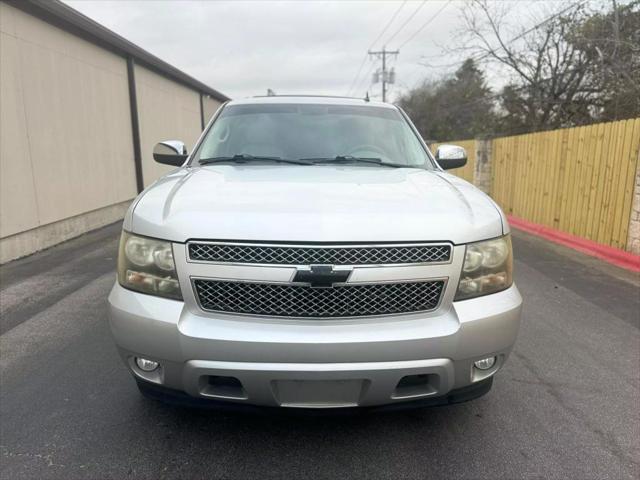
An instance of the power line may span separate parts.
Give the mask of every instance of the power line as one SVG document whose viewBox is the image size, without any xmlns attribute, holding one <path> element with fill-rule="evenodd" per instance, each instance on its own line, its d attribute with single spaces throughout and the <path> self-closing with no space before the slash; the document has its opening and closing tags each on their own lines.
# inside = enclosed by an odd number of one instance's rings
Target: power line
<svg viewBox="0 0 640 480">
<path fill-rule="evenodd" d="M 384 35 L 404 6 L 408 0 L 404 0 L 396 10 L 381 32 L 371 44 L 367 50 L 369 50 L 374 47 L 377 41 Z M 356 75 L 352 81 L 348 91 L 346 95 L 349 95 L 353 89 L 359 76 L 366 61 L 369 56 L 366 52 L 363 58 L 357 71 Z"/>
<path fill-rule="evenodd" d="M 416 30 L 413 35 L 412 35 L 402 43 L 398 49 L 400 50 L 410 42 L 427 26 L 432 22 L 448 7 L 452 0 L 448 0 L 440 9 Z M 411 73 L 408 78 L 412 78 L 417 72 L 418 68 L 415 68 Z"/>
<path fill-rule="evenodd" d="M 448 0 L 441 8 L 424 23 L 415 31 L 413 35 L 412 35 L 402 43 L 398 49 L 399 50 L 401 49 L 409 43 L 425 28 L 431 23 L 448 7 L 452 0 Z M 411 72 L 408 78 L 412 78 L 417 71 L 418 67 Z"/>
<path fill-rule="evenodd" d="M 448 0 L 447 2 L 417 30 L 416 30 L 412 36 L 411 36 L 404 42 L 397 49 L 401 49 L 405 46 L 411 41 L 427 26 L 439 16 L 442 12 L 453 0 Z"/>
<path fill-rule="evenodd" d="M 346 94 L 348 96 L 350 95 L 360 74 L 365 63 L 368 57 L 368 53 L 366 53 L 363 58 L 358 69 L 356 74 L 352 81 L 348 90 Z"/>
<path fill-rule="evenodd" d="M 374 52 L 368 52 L 382 59 L 382 69 L 381 73 L 382 79 L 382 100 L 386 102 L 387 84 L 389 80 L 394 81 L 391 77 L 394 76 L 393 72 L 388 72 L 386 66 L 386 56 L 391 55 L 394 59 L 399 53 L 399 49 L 392 51 L 387 51 L 385 47 L 383 47 L 382 51 Z M 430 23 L 437 18 L 444 9 L 450 4 L 452 0 L 448 0 L 443 6 L 414 32 L 402 45 L 403 46 L 410 42 L 412 40 Z M 391 42 L 409 23 L 419 12 L 427 2 L 427 0 L 423 0 L 421 4 L 417 7 L 392 35 L 388 38 L 386 43 Z M 383 36 L 380 34 L 377 39 Z"/>
<path fill-rule="evenodd" d="M 409 23 L 419 12 L 427 2 L 427 0 L 423 0 L 418 6 L 405 20 L 400 26 L 388 39 L 386 43 L 391 42 Z M 402 44 L 404 46 L 412 40 L 447 7 L 452 0 L 450 0 L 442 7 L 412 35 Z M 351 83 L 348 94 L 357 89 L 362 83 L 362 81 L 358 81 L 361 71 L 366 61 L 366 57 L 365 55 L 359 66 L 356 76 Z M 386 32 L 397 16 L 407 0 L 405 0 L 396 11 L 381 33 L 375 39 L 369 49 L 370 50 Z M 383 98 L 386 97 L 385 93 L 386 81 L 383 80 Z M 386 72 L 383 64 L 383 79 L 386 79 L 387 72 Z M 370 68 L 367 74 L 368 75 L 373 68 Z"/>
<path fill-rule="evenodd" d="M 423 0 L 422 2 L 405 21 L 395 32 L 390 38 L 389 37 L 385 43 L 385 44 L 389 44 L 404 28 L 414 17 L 424 6 L 427 2 L 427 0 Z"/>
<path fill-rule="evenodd" d="M 359 81 L 354 90 L 354 97 L 358 91 L 363 83 L 366 85 L 366 82 L 367 78 L 371 79 L 371 75 L 375 67 L 375 62 L 372 62 L 370 67 L 360 81 Z M 369 86 L 369 87 L 373 84 L 372 80 Z M 369 55 L 367 51 L 367 53 L 367 58 Z"/>
<path fill-rule="evenodd" d="M 408 0 L 404 0 L 402 3 L 394 13 L 393 15 L 387 24 L 382 31 L 371 44 L 369 47 L 369 49 L 373 48 L 378 40 L 380 39 L 391 25 Z"/>
</svg>

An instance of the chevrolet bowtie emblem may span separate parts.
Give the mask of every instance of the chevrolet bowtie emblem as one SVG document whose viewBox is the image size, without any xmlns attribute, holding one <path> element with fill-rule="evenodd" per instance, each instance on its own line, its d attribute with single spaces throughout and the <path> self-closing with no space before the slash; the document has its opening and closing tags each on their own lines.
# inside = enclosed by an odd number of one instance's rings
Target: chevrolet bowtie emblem
<svg viewBox="0 0 640 480">
<path fill-rule="evenodd" d="M 307 269 L 298 269 L 293 279 L 293 283 L 303 283 L 309 285 L 313 288 L 330 288 L 334 286 L 334 284 L 347 282 L 352 270 L 335 270 L 333 266 L 329 265 L 312 265 Z"/>
</svg>

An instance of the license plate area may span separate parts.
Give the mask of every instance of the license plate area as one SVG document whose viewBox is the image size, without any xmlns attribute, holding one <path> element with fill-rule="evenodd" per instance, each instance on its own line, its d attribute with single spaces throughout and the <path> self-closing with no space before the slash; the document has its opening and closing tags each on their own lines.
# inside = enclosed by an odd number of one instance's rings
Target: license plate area
<svg viewBox="0 0 640 480">
<path fill-rule="evenodd" d="M 273 380 L 271 385 L 275 398 L 280 405 L 286 407 L 309 408 L 334 408 L 358 406 L 360 400 L 370 381 L 363 379 L 341 379 L 339 380 Z"/>
</svg>

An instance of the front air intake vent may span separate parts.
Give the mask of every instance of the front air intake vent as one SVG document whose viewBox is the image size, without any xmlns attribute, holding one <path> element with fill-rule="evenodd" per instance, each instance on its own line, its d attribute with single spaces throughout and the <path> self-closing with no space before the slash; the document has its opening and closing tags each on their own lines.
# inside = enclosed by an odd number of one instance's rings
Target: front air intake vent
<svg viewBox="0 0 640 480">
<path fill-rule="evenodd" d="M 430 311 L 438 306 L 444 286 L 444 280 L 400 283 L 388 283 L 353 285 L 343 284 L 329 288 L 314 288 L 302 285 L 259 283 L 194 279 L 194 288 L 201 307 L 208 311 L 287 317 L 321 318 L 384 315 Z"/>
</svg>

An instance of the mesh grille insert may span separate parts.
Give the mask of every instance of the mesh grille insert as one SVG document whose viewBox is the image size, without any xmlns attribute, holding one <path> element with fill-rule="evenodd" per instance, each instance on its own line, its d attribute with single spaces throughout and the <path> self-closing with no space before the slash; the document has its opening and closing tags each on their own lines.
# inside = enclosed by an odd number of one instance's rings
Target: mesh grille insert
<svg viewBox="0 0 640 480">
<path fill-rule="evenodd" d="M 328 264 L 335 265 L 370 265 L 447 262 L 450 260 L 451 249 L 450 245 L 387 246 L 319 247 L 287 246 L 270 246 L 235 244 L 214 244 L 193 242 L 188 244 L 189 258 L 196 261 L 238 263 L 293 265 Z"/>
<path fill-rule="evenodd" d="M 434 310 L 437 306 L 445 284 L 442 280 L 422 282 L 369 284 L 365 285 L 338 285 L 331 288 L 316 288 L 300 285 L 256 283 L 195 279 L 194 284 L 196 293 L 203 309 L 212 311 L 275 316 L 319 318 L 317 317 L 348 317 L 406 313 Z"/>
</svg>

